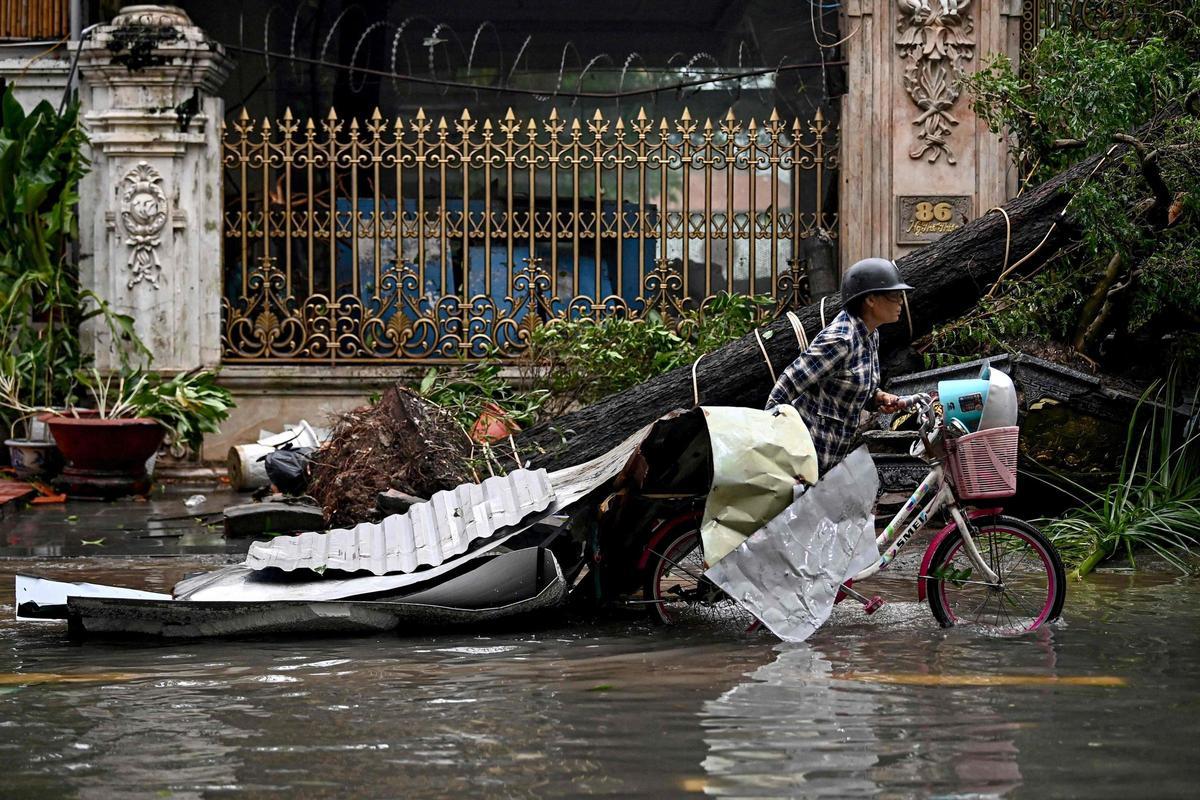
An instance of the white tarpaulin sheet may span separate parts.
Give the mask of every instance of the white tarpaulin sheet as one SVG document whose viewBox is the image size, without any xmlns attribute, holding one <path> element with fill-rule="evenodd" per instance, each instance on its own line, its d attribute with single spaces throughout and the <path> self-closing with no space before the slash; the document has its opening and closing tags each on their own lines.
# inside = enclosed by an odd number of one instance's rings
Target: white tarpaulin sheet
<svg viewBox="0 0 1200 800">
<path fill-rule="evenodd" d="M 715 564 L 786 507 L 792 500 L 797 477 L 812 485 L 818 476 L 816 452 L 807 428 L 794 407 L 784 404 L 768 411 L 736 407 L 703 407 L 712 449 L 713 483 L 705 506 L 701 529 L 704 554 L 707 564 Z"/>
<path fill-rule="evenodd" d="M 802 642 L 829 618 L 840 584 L 879 559 L 872 512 L 879 484 L 875 466 L 864 446 L 854 452 L 729 555 L 707 571 L 706 575 L 784 641 Z"/>
</svg>

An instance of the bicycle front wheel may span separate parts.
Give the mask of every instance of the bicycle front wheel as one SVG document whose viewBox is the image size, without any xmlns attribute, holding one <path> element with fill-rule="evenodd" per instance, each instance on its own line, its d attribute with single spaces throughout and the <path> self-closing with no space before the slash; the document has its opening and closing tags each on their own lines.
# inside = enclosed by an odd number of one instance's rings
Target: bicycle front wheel
<svg viewBox="0 0 1200 800">
<path fill-rule="evenodd" d="M 983 560 L 1000 578 L 996 584 L 979 574 L 967 553 L 961 533 L 956 531 L 940 544 L 930 563 L 928 573 L 922 576 L 933 615 L 943 627 L 972 624 L 1004 635 L 1033 630 L 1059 617 L 1065 600 L 1066 588 L 1065 573 L 1057 551 L 1041 532 L 1022 520 L 1005 516 L 996 516 L 977 521 L 972 527 L 971 536 Z"/>
</svg>

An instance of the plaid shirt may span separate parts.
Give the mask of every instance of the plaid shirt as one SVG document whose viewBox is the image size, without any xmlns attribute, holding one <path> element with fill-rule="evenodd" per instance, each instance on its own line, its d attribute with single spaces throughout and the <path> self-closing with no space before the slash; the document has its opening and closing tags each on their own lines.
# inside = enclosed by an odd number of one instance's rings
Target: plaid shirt
<svg viewBox="0 0 1200 800">
<path fill-rule="evenodd" d="M 769 395 L 766 409 L 785 403 L 795 406 L 808 427 L 816 449 L 820 470 L 822 474 L 840 461 L 848 451 L 858 426 L 861 412 L 872 403 L 880 381 L 877 331 L 870 333 L 860 319 L 843 310 L 817 335 L 808 348 L 781 374 Z"/>
</svg>

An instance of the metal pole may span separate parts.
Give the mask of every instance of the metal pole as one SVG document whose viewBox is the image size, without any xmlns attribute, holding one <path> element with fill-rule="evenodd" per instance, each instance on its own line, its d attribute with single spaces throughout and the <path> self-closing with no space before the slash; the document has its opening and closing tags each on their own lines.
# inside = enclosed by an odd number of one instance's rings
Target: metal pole
<svg viewBox="0 0 1200 800">
<path fill-rule="evenodd" d="M 82 33 L 82 19 L 83 15 L 82 6 L 82 0 L 69 0 L 69 18 L 70 40 L 72 42 L 78 43 Z"/>
</svg>

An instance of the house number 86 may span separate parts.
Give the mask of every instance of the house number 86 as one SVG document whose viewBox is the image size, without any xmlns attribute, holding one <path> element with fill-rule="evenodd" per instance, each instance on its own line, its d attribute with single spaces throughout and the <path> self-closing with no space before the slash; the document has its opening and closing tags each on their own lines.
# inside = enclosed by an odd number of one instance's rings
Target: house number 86
<svg viewBox="0 0 1200 800">
<path fill-rule="evenodd" d="M 951 220 L 953 216 L 953 209 L 950 203 L 944 202 L 935 203 L 925 202 L 920 202 L 916 204 L 914 216 L 917 221 L 923 222 L 927 222 L 935 220 L 943 222 Z"/>
</svg>

